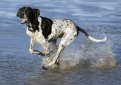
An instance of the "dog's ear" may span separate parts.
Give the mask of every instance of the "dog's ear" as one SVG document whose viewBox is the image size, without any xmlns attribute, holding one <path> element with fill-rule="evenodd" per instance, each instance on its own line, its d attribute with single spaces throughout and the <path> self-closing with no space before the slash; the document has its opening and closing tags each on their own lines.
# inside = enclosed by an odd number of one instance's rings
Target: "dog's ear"
<svg viewBox="0 0 121 85">
<path fill-rule="evenodd" d="M 16 16 L 19 17 L 20 17 L 20 12 L 21 8 L 17 11 Z"/>
<path fill-rule="evenodd" d="M 17 11 L 16 16 L 19 17 L 19 11 Z"/>
<path fill-rule="evenodd" d="M 38 17 L 40 14 L 40 10 L 38 9 L 33 9 L 33 11 L 36 17 Z"/>
</svg>

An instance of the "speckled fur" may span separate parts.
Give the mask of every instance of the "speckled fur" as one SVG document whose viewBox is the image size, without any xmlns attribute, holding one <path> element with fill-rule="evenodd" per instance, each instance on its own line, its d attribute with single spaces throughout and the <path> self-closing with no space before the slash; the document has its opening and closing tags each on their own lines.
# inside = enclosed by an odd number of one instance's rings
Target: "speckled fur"
<svg viewBox="0 0 121 85">
<path fill-rule="evenodd" d="M 57 50 L 57 54 L 56 55 L 52 61 L 53 62 L 51 62 L 47 65 L 45 65 L 45 67 L 49 67 L 54 64 L 59 57 L 60 54 L 63 49 L 67 46 L 74 40 L 77 35 L 77 30 L 76 25 L 73 23 L 74 22 L 68 19 L 54 19 L 53 22 L 52 27 L 52 31 L 50 35 L 49 34 L 48 39 L 45 39 L 43 35 L 42 36 L 41 23 L 42 22 L 41 19 L 42 21 L 41 17 L 38 18 L 39 24 L 39 31 L 36 30 L 35 32 L 32 32 L 28 30 L 28 29 L 32 29 L 31 28 L 27 28 L 27 30 L 26 32 L 31 38 L 30 45 L 30 49 L 28 50 L 32 53 L 36 53 L 39 51 L 35 51 L 33 48 L 34 44 L 37 43 L 41 44 L 42 46 L 45 50 L 46 51 L 42 52 L 48 55 L 50 51 L 49 47 L 50 43 L 49 41 L 51 41 L 55 40 L 60 37 L 62 37 L 61 41 L 60 42 L 59 46 Z"/>
<path fill-rule="evenodd" d="M 30 43 L 29 51 L 32 53 L 41 55 L 50 57 L 49 53 L 50 54 L 51 53 L 50 50 L 50 44 L 52 43 L 53 50 L 55 50 L 56 54 L 54 58 L 52 59 L 50 63 L 43 66 L 43 68 L 48 68 L 57 62 L 58 62 L 58 59 L 60 54 L 64 49 L 67 46 L 72 42 L 79 33 L 79 31 L 85 34 L 88 39 L 95 42 L 105 42 L 107 39 L 106 35 L 103 39 L 97 39 L 90 36 L 89 35 L 86 31 L 75 24 L 72 20 L 66 19 L 56 19 L 52 20 L 48 18 L 40 16 L 40 10 L 38 9 L 33 8 L 29 7 L 23 7 L 19 9 L 16 15 L 16 16 L 20 18 L 21 25 L 22 24 L 26 24 L 27 26 L 28 27 L 26 32 L 30 37 L 31 38 Z M 39 51 L 34 49 L 34 44 L 37 43 L 41 44 L 44 49 L 44 51 L 42 52 Z M 59 45 L 57 49 L 56 42 L 58 38 L 61 38 L 60 44 Z"/>
</svg>

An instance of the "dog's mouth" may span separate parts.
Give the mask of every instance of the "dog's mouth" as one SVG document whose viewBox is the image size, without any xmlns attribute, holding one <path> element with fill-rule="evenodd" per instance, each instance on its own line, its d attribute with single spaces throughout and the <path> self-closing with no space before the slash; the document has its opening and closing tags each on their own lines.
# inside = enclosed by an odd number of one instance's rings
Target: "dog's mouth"
<svg viewBox="0 0 121 85">
<path fill-rule="evenodd" d="M 27 18 L 20 18 L 20 20 L 21 24 L 25 24 L 27 22 Z"/>
</svg>

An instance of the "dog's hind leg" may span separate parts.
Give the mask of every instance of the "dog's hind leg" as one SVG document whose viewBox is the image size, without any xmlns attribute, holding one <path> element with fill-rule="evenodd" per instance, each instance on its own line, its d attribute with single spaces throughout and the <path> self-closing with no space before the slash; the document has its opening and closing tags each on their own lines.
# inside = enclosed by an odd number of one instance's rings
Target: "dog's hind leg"
<svg viewBox="0 0 121 85">
<path fill-rule="evenodd" d="M 58 59 L 60 54 L 65 47 L 64 45 L 59 45 L 59 47 L 57 51 L 56 55 L 53 59 L 49 64 L 43 66 L 43 69 L 47 69 L 54 64 L 55 64 L 55 63 Z"/>
<path fill-rule="evenodd" d="M 63 36 L 59 45 L 56 55 L 51 62 L 47 65 L 43 66 L 43 69 L 47 69 L 54 64 L 55 64 L 55 63 L 58 59 L 60 55 L 60 54 L 64 49 L 64 48 L 70 44 L 75 38 L 77 34 L 78 33 L 74 33 L 70 35 Z"/>
</svg>

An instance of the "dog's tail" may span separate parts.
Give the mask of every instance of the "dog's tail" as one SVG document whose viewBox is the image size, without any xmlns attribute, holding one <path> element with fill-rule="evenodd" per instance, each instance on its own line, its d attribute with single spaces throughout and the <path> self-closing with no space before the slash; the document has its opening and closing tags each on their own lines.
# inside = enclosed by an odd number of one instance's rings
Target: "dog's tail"
<svg viewBox="0 0 121 85">
<path fill-rule="evenodd" d="M 107 39 L 106 35 L 103 39 L 97 39 L 90 36 L 89 35 L 85 30 L 77 26 L 77 30 L 80 31 L 85 34 L 88 39 L 95 42 L 105 42 Z"/>
</svg>

